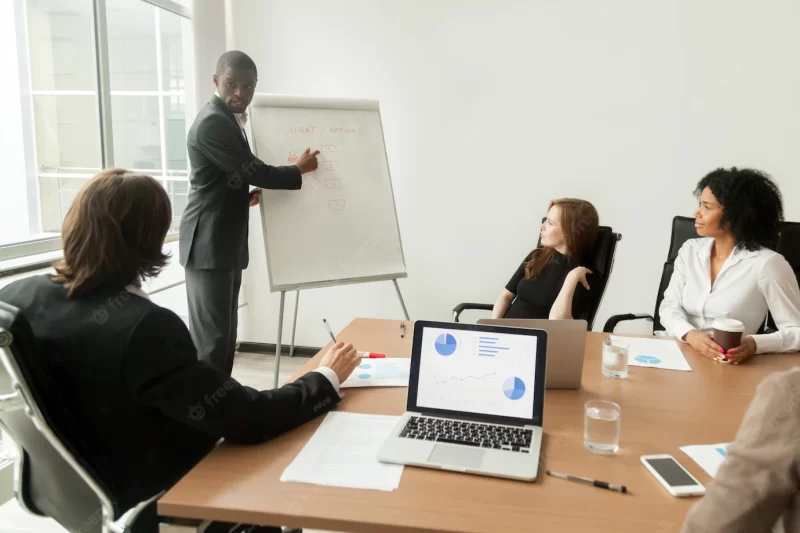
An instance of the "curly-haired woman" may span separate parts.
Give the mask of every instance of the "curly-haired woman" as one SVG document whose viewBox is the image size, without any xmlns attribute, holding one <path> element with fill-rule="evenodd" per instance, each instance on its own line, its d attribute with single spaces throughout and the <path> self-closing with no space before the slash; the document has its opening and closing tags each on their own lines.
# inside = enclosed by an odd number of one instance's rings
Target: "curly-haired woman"
<svg viewBox="0 0 800 533">
<path fill-rule="evenodd" d="M 700 180 L 694 193 L 699 197 L 699 206 L 695 214 L 695 227 L 702 238 L 689 240 L 683 245 L 675 262 L 675 270 L 660 307 L 661 321 L 668 333 L 685 341 L 704 354 L 737 363 L 757 353 L 800 351 L 800 289 L 792 269 L 783 256 L 774 251 L 784 213 L 780 191 L 767 174 L 753 169 L 734 169 L 717 169 Z M 734 318 L 745 325 L 745 335 L 740 346 L 725 352 L 715 343 L 711 334 L 713 320 L 719 318 Z M 757 334 L 770 311 L 779 330 L 770 334 Z"/>
</svg>

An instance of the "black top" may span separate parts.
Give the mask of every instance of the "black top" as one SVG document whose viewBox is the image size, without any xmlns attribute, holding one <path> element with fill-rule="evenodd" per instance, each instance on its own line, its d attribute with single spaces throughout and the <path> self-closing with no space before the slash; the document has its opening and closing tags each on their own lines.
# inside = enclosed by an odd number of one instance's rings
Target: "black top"
<svg viewBox="0 0 800 533">
<path fill-rule="evenodd" d="M 219 97 L 215 96 L 198 114 L 188 133 L 187 147 L 191 170 L 188 202 L 180 223 L 179 252 L 180 264 L 198 269 L 245 269 L 248 264 L 249 185 L 270 189 L 301 189 L 302 181 L 300 170 L 295 166 L 268 166 L 253 155 L 233 114 Z"/>
<path fill-rule="evenodd" d="M 98 289 L 77 299 L 67 299 L 65 288 L 43 275 L 14 282 L 0 291 L 0 300 L 19 309 L 31 326 L 36 347 L 22 354 L 44 397 L 39 400 L 53 428 L 107 489 L 118 509 L 125 510 L 175 483 L 222 438 L 234 443 L 261 443 L 328 411 L 339 402 L 339 396 L 325 376 L 314 371 L 279 389 L 260 391 L 242 385 L 228 375 L 199 360 L 187 328 L 176 314 L 124 289 Z"/>
<path fill-rule="evenodd" d="M 556 251 L 553 260 L 543 268 L 537 277 L 533 279 L 525 279 L 525 264 L 531 260 L 533 253 L 529 254 L 522 262 L 513 276 L 506 286 L 506 290 L 516 295 L 503 318 L 530 319 L 547 319 L 568 274 L 572 269 L 583 265 Z M 578 284 L 574 293 L 572 315 L 576 319 L 585 319 L 589 316 L 591 309 L 591 300 L 588 293 L 582 284 Z M 592 275 L 588 275 L 587 280 L 591 288 L 592 282 Z"/>
</svg>

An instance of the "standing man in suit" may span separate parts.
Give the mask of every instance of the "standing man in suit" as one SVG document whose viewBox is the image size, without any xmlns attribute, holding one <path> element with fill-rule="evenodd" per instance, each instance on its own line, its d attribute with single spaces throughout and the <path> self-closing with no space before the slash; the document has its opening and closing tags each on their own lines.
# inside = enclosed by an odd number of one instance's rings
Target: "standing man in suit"
<svg viewBox="0 0 800 533">
<path fill-rule="evenodd" d="M 180 262 L 185 268 L 191 334 L 200 359 L 229 374 L 232 370 L 237 331 L 238 296 L 241 283 L 242 270 L 248 266 L 248 206 L 258 205 L 261 190 L 249 191 L 249 185 L 270 189 L 301 189 L 303 173 L 317 170 L 317 151 L 306 150 L 295 165 L 274 167 L 265 164 L 252 154 L 244 128 L 247 118 L 246 110 L 253 97 L 257 81 L 257 67 L 250 57 L 239 51 L 228 51 L 219 58 L 213 80 L 218 91 L 198 114 L 188 134 L 187 147 L 191 167 L 188 203 L 180 224 Z"/>
</svg>

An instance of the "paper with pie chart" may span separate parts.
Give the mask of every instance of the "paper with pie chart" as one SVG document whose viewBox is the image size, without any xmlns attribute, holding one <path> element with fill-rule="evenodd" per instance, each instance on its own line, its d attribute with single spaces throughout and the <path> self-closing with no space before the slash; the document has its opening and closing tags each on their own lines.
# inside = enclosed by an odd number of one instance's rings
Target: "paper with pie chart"
<svg viewBox="0 0 800 533">
<path fill-rule="evenodd" d="M 628 365 L 633 366 L 646 367 L 686 371 L 693 371 L 674 339 L 643 338 L 611 336 L 611 339 L 628 344 L 629 348 Z"/>
<path fill-rule="evenodd" d="M 533 390 L 536 362 L 536 337 L 530 336 L 501 334 L 464 330 L 451 330 L 425 327 L 422 342 L 416 404 L 420 407 L 530 419 L 533 414 Z"/>
<path fill-rule="evenodd" d="M 341 388 L 358 387 L 407 387 L 409 383 L 410 367 L 410 358 L 385 358 L 381 359 L 363 359 L 361 364 L 359 365 L 345 382 L 341 384 Z"/>
</svg>

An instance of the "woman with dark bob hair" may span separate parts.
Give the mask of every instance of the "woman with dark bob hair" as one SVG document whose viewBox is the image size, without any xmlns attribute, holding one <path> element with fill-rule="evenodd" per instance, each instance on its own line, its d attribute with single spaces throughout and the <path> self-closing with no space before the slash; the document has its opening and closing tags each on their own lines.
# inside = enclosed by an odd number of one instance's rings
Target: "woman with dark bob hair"
<svg viewBox="0 0 800 533">
<path fill-rule="evenodd" d="M 800 350 L 800 290 L 792 269 L 783 256 L 774 251 L 783 219 L 783 209 L 780 191 L 768 175 L 758 170 L 733 168 L 717 169 L 700 180 L 695 191 L 700 203 L 695 215 L 695 226 L 701 238 L 689 240 L 683 245 L 675 262 L 673 275 L 660 307 L 661 320 L 668 333 L 687 342 L 700 352 L 726 362 L 738 363 L 757 353 L 791 352 Z M 744 335 L 741 345 L 726 352 L 713 340 L 712 323 L 719 318 L 733 318 L 745 325 Z M 768 334 L 758 334 L 770 311 L 779 331 Z"/>
</svg>

